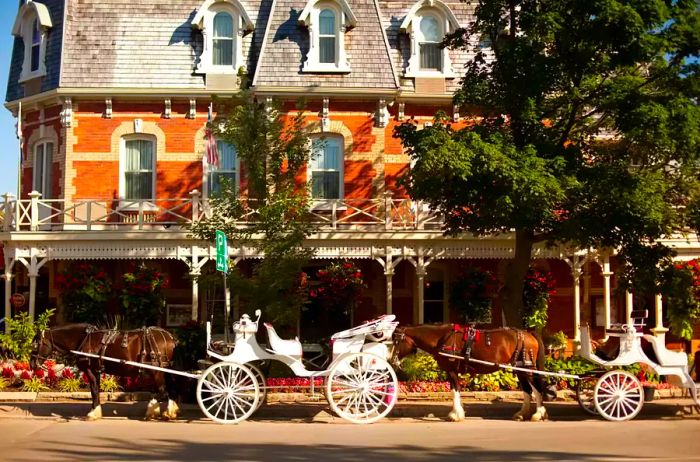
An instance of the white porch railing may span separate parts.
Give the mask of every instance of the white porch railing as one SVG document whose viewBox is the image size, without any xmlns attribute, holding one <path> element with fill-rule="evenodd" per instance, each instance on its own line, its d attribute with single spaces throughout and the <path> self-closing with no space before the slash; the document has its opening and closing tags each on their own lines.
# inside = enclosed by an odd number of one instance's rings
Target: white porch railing
<svg viewBox="0 0 700 462">
<path fill-rule="evenodd" d="M 6 232 L 46 231 L 83 231 L 117 230 L 184 231 L 193 223 L 206 217 L 210 211 L 209 202 L 195 189 L 188 198 L 143 200 L 97 199 L 79 199 L 75 200 L 53 199 L 42 200 L 38 192 L 29 193 L 30 199 L 16 200 L 12 194 L 4 194 L 0 209 L 3 213 L 2 230 Z M 424 203 L 407 199 L 395 199 L 388 197 L 377 199 L 315 200 L 311 210 L 311 221 L 322 230 L 363 230 L 367 231 L 440 229 L 442 222 L 441 217 L 430 212 Z M 258 213 L 252 200 L 240 199 L 244 200 L 248 211 L 238 223 L 242 227 L 255 223 Z"/>
</svg>

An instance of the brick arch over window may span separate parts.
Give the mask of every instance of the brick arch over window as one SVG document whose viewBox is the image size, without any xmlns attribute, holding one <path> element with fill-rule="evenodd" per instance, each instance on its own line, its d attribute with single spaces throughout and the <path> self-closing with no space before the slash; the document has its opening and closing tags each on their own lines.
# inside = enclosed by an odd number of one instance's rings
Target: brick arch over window
<svg viewBox="0 0 700 462">
<path fill-rule="evenodd" d="M 344 160 L 353 160 L 353 136 L 351 130 L 341 121 L 330 121 L 329 126 L 327 130 L 321 130 L 321 122 L 314 122 L 308 126 L 310 134 L 316 136 L 316 135 L 331 134 L 342 135 L 344 142 Z"/>
<path fill-rule="evenodd" d="M 156 161 L 161 161 L 166 159 L 165 146 L 166 136 L 164 131 L 158 126 L 156 122 L 150 121 L 143 121 L 141 131 L 137 132 L 135 129 L 135 125 L 134 121 L 124 121 L 112 132 L 111 139 L 111 152 L 115 159 L 119 158 L 120 147 L 121 139 L 126 135 L 150 135 L 156 137 Z"/>
</svg>

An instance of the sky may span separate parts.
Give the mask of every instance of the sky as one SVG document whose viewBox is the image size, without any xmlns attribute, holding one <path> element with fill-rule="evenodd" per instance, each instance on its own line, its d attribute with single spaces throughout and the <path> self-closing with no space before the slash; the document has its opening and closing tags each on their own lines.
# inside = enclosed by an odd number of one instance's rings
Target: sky
<svg viewBox="0 0 700 462">
<path fill-rule="evenodd" d="M 3 105 L 0 109 L 0 194 L 7 192 L 17 195 L 17 178 L 19 153 L 18 142 L 16 135 L 15 120 L 7 109 Z M 16 12 L 16 2 L 11 2 L 7 0 L 0 0 L 0 92 L 1 96 L 0 100 L 4 103 L 6 98 L 7 81 L 14 38 L 10 33 L 13 25 Z"/>
</svg>

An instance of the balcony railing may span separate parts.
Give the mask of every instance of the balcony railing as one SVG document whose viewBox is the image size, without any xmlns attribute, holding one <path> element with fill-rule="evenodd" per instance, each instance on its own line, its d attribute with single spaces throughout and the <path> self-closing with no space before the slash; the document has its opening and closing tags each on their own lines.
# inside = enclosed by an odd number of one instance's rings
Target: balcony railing
<svg viewBox="0 0 700 462">
<path fill-rule="evenodd" d="M 143 200 L 97 199 L 82 199 L 69 201 L 62 199 L 41 199 L 38 192 L 29 193 L 30 199 L 17 200 L 10 194 L 4 195 L 0 207 L 2 214 L 2 231 L 14 232 L 41 231 L 45 232 L 118 230 L 175 231 L 186 231 L 192 223 L 206 218 L 210 213 L 209 201 L 195 190 L 187 198 Z M 398 230 L 439 230 L 442 223 L 441 217 L 430 212 L 425 203 L 408 199 L 395 199 L 388 197 L 377 199 L 354 199 L 314 201 L 311 211 L 311 221 L 321 230 L 354 230 L 375 231 Z M 247 213 L 236 223 L 243 228 L 256 222 L 258 214 L 253 201 L 246 200 Z"/>
</svg>

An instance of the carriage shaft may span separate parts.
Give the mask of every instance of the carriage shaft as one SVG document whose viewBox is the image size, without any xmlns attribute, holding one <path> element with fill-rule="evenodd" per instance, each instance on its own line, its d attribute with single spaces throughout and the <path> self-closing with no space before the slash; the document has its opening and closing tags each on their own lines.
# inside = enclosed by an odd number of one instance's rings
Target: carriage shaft
<svg viewBox="0 0 700 462">
<path fill-rule="evenodd" d="M 106 356 L 101 356 L 96 354 L 83 352 L 75 350 L 71 350 L 71 353 L 84 356 L 126 365 L 169 373 L 183 376 L 194 379 L 198 379 L 200 375 L 185 372 L 137 362 L 133 361 L 117 359 Z"/>
<path fill-rule="evenodd" d="M 472 358 L 464 358 L 471 362 L 487 365 L 494 366 L 505 369 L 526 372 L 542 375 L 558 377 L 564 378 L 581 379 L 579 375 L 560 373 L 541 371 L 532 369 L 500 364 L 493 362 L 485 361 Z"/>
</svg>

